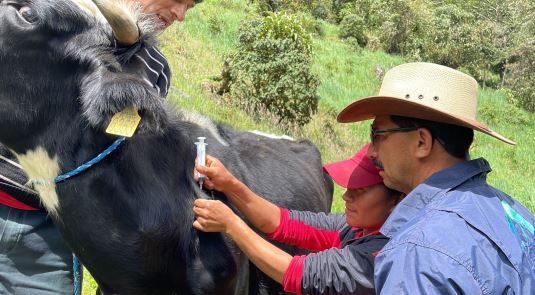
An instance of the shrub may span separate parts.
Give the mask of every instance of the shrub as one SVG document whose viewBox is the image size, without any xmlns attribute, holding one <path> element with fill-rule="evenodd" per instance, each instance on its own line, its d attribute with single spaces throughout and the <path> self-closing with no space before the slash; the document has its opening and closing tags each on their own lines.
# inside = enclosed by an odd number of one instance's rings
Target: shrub
<svg viewBox="0 0 535 295">
<path fill-rule="evenodd" d="M 497 51 L 493 45 L 493 34 L 491 24 L 486 21 L 478 20 L 471 12 L 464 10 L 460 7 L 455 5 L 446 5 L 436 8 L 434 15 L 433 30 L 422 53 L 422 58 L 429 61 L 445 65 L 454 68 L 458 68 L 462 67 L 462 70 L 473 76 L 484 85 L 494 87 L 499 86 L 499 77 L 491 71 L 491 66 L 497 59 Z"/>
<path fill-rule="evenodd" d="M 281 1 L 277 0 L 258 0 L 254 1 L 256 6 L 257 12 L 261 13 L 274 12 L 278 10 L 280 5 Z"/>
<path fill-rule="evenodd" d="M 340 26 L 340 36 L 343 38 L 353 38 L 357 39 L 360 46 L 366 46 L 370 40 L 374 40 L 369 48 L 379 49 L 381 48 L 389 53 L 400 54 L 419 59 L 420 53 L 428 40 L 432 25 L 432 11 L 427 1 L 421 0 L 355 0 L 351 2 L 339 2 L 340 8 L 337 16 L 341 19 Z"/>
<path fill-rule="evenodd" d="M 208 27 L 209 31 L 213 34 L 218 34 L 222 32 L 224 28 L 224 22 L 216 15 L 210 15 L 207 20 Z"/>
<path fill-rule="evenodd" d="M 396 0 L 387 0 L 388 9 L 384 10 L 380 19 L 380 25 L 377 33 L 385 52 L 404 55 L 417 60 L 421 59 L 421 53 L 428 41 L 433 30 L 432 22 L 433 18 L 432 11 L 426 1 Z"/>
<path fill-rule="evenodd" d="M 365 47 L 368 42 L 368 38 L 366 34 L 367 23 L 363 17 L 355 14 L 347 14 L 343 19 L 340 24 L 340 38 L 345 39 L 354 38 L 360 47 Z"/>
<path fill-rule="evenodd" d="M 334 20 L 339 24 L 347 15 L 352 14 L 357 14 L 361 15 L 362 11 L 359 6 L 361 2 L 365 1 L 367 2 L 372 0 L 332 0 L 332 12 L 334 16 Z M 371 26 L 373 24 L 367 23 Z"/>
<path fill-rule="evenodd" d="M 258 13 L 265 15 L 270 12 L 282 12 L 284 11 L 292 13 L 300 12 L 307 13 L 318 19 L 326 20 L 332 17 L 332 14 L 330 8 L 332 5 L 331 0 L 257 0 L 255 1 L 250 1 L 255 3 Z"/>
<path fill-rule="evenodd" d="M 514 55 L 517 57 L 514 62 L 508 65 L 507 68 L 509 77 L 507 86 L 512 90 L 514 97 L 513 101 L 517 105 L 531 112 L 535 112 L 535 41 L 521 46 L 516 51 Z"/>
<path fill-rule="evenodd" d="M 307 13 L 302 12 L 298 12 L 293 14 L 295 18 L 300 20 L 299 21 L 301 26 L 305 31 L 314 35 L 320 37 L 324 35 L 320 22 L 311 15 Z"/>
<path fill-rule="evenodd" d="M 331 18 L 331 13 L 329 7 L 326 3 L 320 2 L 318 1 L 312 8 L 311 14 L 316 18 L 318 19 L 327 20 L 327 19 Z"/>
<path fill-rule="evenodd" d="M 309 122 L 311 115 L 316 111 L 318 102 L 317 89 L 319 82 L 318 78 L 311 73 L 311 52 L 312 40 L 310 34 L 303 29 L 297 17 L 280 13 L 270 13 L 264 18 L 251 20 L 242 24 L 239 36 L 238 49 L 232 58 L 230 67 L 231 79 L 231 95 L 242 105 L 263 107 L 279 117 L 281 123 L 285 123 L 303 125 Z"/>
</svg>

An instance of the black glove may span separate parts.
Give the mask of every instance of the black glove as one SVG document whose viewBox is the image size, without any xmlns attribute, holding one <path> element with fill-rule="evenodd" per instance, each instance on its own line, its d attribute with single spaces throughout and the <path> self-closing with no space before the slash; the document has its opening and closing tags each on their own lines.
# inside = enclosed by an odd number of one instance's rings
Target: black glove
<svg viewBox="0 0 535 295">
<path fill-rule="evenodd" d="M 134 58 L 142 61 L 144 67 L 145 77 L 150 84 L 156 89 L 161 97 L 166 97 L 171 83 L 171 73 L 169 65 L 165 57 L 156 47 L 152 46 L 147 48 L 142 48 L 136 53 Z"/>
</svg>

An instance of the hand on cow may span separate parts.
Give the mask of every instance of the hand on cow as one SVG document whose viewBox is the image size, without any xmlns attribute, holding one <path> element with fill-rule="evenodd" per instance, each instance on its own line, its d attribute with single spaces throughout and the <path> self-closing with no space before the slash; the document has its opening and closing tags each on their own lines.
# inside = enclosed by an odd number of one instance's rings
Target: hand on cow
<svg viewBox="0 0 535 295">
<path fill-rule="evenodd" d="M 225 204 L 218 200 L 195 199 L 193 210 L 196 215 L 196 219 L 193 224 L 193 227 L 204 232 L 220 232 L 227 233 L 232 226 L 240 222 L 240 218 Z"/>
<path fill-rule="evenodd" d="M 231 192 L 233 187 L 235 186 L 238 181 L 225 167 L 217 158 L 207 155 L 206 158 L 206 166 L 200 166 L 196 165 L 195 169 L 200 173 L 205 175 L 206 177 L 204 181 L 204 187 L 211 190 L 216 190 L 220 191 L 224 193 Z M 195 180 L 198 181 L 196 174 L 195 176 Z"/>
</svg>

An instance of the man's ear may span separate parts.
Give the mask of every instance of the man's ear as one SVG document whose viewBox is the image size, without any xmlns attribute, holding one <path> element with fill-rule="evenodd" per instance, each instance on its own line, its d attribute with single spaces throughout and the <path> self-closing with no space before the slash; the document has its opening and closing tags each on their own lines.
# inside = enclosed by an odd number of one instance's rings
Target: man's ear
<svg viewBox="0 0 535 295">
<path fill-rule="evenodd" d="M 167 120 L 167 115 L 164 99 L 160 97 L 155 89 L 139 76 L 133 74 L 122 72 L 112 72 L 106 69 L 102 69 L 88 76 L 82 84 L 82 91 L 81 100 L 83 116 L 95 127 L 105 130 L 113 115 L 121 111 L 129 106 L 133 106 L 138 110 L 141 117 L 141 122 L 137 132 L 151 132 L 149 133 L 161 132 L 164 125 Z"/>
<path fill-rule="evenodd" d="M 428 129 L 424 128 L 420 128 L 418 129 L 417 130 L 417 136 L 418 142 L 416 152 L 416 156 L 420 158 L 422 158 L 426 157 L 430 155 L 433 148 L 433 137 L 431 133 Z"/>
</svg>

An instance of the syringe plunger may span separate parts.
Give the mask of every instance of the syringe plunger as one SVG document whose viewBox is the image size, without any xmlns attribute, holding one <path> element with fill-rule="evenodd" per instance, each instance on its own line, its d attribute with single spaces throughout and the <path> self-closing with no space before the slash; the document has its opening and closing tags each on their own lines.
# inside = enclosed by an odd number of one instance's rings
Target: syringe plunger
<svg viewBox="0 0 535 295">
<path fill-rule="evenodd" d="M 198 142 L 194 142 L 197 148 L 197 165 L 200 166 L 205 166 L 206 164 L 206 149 L 207 143 L 205 143 L 205 137 L 198 137 Z M 205 176 L 197 171 L 198 180 L 200 184 L 200 185 L 202 189 L 202 184 L 204 181 Z"/>
</svg>

